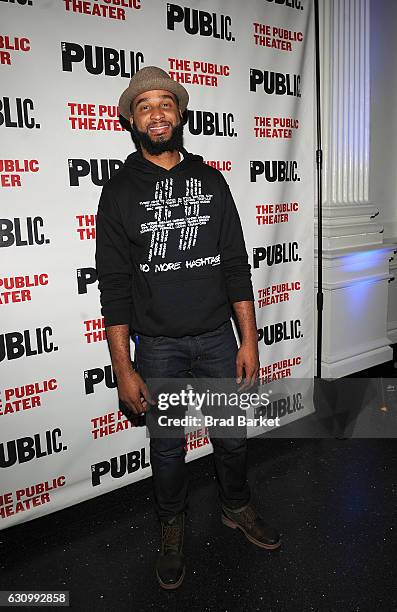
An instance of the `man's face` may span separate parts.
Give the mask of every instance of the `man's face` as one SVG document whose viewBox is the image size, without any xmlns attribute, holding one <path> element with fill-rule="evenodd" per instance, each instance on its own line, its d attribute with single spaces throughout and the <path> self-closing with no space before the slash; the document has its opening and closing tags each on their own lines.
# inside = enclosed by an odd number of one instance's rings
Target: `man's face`
<svg viewBox="0 0 397 612">
<path fill-rule="evenodd" d="M 132 114 L 130 118 L 131 127 L 136 140 L 152 155 L 158 155 L 166 151 L 171 151 L 181 148 L 183 127 L 181 120 L 182 116 L 175 95 L 165 90 L 151 90 L 140 94 L 135 98 L 132 104 Z"/>
</svg>

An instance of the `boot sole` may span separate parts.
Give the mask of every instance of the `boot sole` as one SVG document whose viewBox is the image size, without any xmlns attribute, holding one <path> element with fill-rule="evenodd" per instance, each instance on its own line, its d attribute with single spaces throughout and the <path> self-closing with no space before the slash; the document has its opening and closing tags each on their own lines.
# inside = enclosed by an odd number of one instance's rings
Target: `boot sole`
<svg viewBox="0 0 397 612">
<path fill-rule="evenodd" d="M 178 588 L 182 583 L 185 576 L 185 568 L 184 566 L 182 574 L 180 578 L 176 583 L 172 584 L 163 583 L 156 570 L 156 575 L 159 583 L 161 587 L 167 590 L 172 590 Z"/>
<path fill-rule="evenodd" d="M 222 514 L 221 519 L 223 524 L 233 529 L 240 529 L 244 534 L 247 539 L 259 547 L 272 550 L 277 549 L 281 544 L 281 540 L 274 544 L 266 544 L 258 540 L 253 537 L 240 525 Z"/>
</svg>

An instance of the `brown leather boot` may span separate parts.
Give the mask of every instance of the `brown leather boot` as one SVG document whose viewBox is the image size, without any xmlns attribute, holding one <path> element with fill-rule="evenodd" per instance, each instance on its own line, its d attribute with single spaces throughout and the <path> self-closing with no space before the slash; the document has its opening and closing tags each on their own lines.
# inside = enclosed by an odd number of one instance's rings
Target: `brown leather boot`
<svg viewBox="0 0 397 612">
<path fill-rule="evenodd" d="M 184 557 L 182 553 L 184 534 L 184 513 L 181 513 L 166 521 L 161 521 L 162 535 L 161 551 L 156 564 L 156 574 L 161 587 L 165 589 L 175 589 L 181 585 L 185 574 L 185 570 Z"/>
<path fill-rule="evenodd" d="M 273 527 L 269 526 L 257 512 L 250 503 L 248 505 L 238 511 L 232 510 L 222 507 L 222 512 L 221 519 L 223 524 L 234 529 L 238 528 L 242 531 L 248 540 L 260 547 L 268 549 L 276 549 L 282 544 L 278 533 Z"/>
</svg>

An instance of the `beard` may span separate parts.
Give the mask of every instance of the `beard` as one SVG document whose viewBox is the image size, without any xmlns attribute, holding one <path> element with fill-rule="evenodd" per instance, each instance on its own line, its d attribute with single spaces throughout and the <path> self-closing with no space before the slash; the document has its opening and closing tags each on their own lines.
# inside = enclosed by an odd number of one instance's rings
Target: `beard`
<svg viewBox="0 0 397 612">
<path fill-rule="evenodd" d="M 181 150 L 183 146 L 183 125 L 181 121 L 179 124 L 172 128 L 171 136 L 166 140 L 160 140 L 156 141 L 152 140 L 146 132 L 139 131 L 133 123 L 131 130 L 133 140 L 137 148 L 140 146 L 144 148 L 150 155 L 156 156 L 168 151 Z"/>
</svg>

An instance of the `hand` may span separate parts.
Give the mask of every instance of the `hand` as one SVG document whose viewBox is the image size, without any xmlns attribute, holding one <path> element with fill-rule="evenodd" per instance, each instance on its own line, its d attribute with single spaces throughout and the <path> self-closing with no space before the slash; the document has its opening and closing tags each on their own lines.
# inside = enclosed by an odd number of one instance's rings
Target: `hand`
<svg viewBox="0 0 397 612">
<path fill-rule="evenodd" d="M 243 369 L 245 373 L 245 380 L 243 384 L 239 389 L 239 391 L 252 387 L 256 380 L 259 372 L 259 360 L 258 345 L 256 341 L 250 342 L 243 342 L 238 350 L 236 358 L 236 373 L 237 377 L 236 380 L 237 384 L 241 383 L 243 376 Z"/>
<path fill-rule="evenodd" d="M 149 389 L 139 374 L 135 371 L 129 372 L 117 375 L 117 383 L 119 399 L 135 414 L 140 414 L 146 412 L 150 404 L 155 404 L 150 395 Z"/>
</svg>

